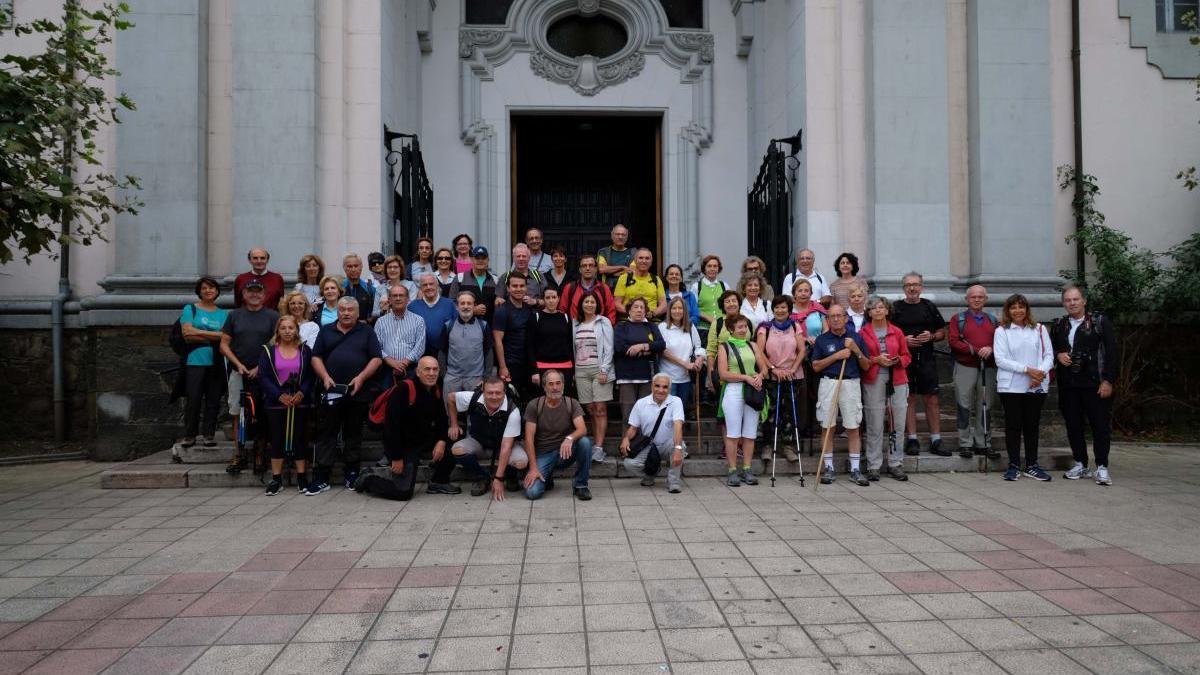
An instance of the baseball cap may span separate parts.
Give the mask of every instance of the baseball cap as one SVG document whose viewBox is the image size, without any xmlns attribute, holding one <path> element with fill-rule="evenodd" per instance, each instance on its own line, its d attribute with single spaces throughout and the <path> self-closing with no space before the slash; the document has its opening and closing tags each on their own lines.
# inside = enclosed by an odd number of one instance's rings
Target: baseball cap
<svg viewBox="0 0 1200 675">
<path fill-rule="evenodd" d="M 471 251 L 471 257 L 489 257 L 489 253 L 487 247 L 481 246 L 475 246 Z"/>
<path fill-rule="evenodd" d="M 259 290 L 264 290 L 265 288 L 264 284 L 259 278 L 252 278 L 247 281 L 243 287 L 244 290 L 248 290 L 252 289 Z"/>
<path fill-rule="evenodd" d="M 377 264 L 383 264 L 386 259 L 382 253 L 378 252 L 373 252 L 368 255 L 368 265 L 373 266 Z"/>
</svg>

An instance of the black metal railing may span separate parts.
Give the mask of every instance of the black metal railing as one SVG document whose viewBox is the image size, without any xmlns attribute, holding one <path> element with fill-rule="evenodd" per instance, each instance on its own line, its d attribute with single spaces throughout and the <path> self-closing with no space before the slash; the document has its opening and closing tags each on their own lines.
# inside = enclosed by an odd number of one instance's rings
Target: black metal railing
<svg viewBox="0 0 1200 675">
<path fill-rule="evenodd" d="M 768 280 L 782 279 L 790 269 L 790 260 L 792 245 L 792 220 L 790 186 L 787 177 L 787 162 L 790 157 L 779 146 L 778 141 L 771 141 L 753 186 L 748 194 L 748 252 L 762 258 L 766 264 Z M 787 289 L 776 289 L 781 293 L 787 293 Z"/>
<path fill-rule="evenodd" d="M 385 125 L 384 134 L 389 181 L 393 188 L 393 233 L 392 252 L 401 255 L 408 261 L 412 258 L 418 237 L 433 237 L 433 190 L 426 172 L 417 135 L 390 131 Z"/>
</svg>

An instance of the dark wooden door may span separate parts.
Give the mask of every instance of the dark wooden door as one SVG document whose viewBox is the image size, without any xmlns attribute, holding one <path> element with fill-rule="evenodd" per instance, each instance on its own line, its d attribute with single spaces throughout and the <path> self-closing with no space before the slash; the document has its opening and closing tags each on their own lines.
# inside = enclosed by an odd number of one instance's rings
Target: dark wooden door
<svg viewBox="0 0 1200 675">
<path fill-rule="evenodd" d="M 612 225 L 623 222 L 631 231 L 630 246 L 647 246 L 657 253 L 659 221 L 657 170 L 657 130 L 662 118 L 629 117 L 531 116 L 514 116 L 514 239 L 522 238 L 526 230 L 535 226 L 543 231 L 547 250 L 560 245 L 567 251 L 572 268 L 582 252 L 594 252 L 609 244 Z"/>
</svg>

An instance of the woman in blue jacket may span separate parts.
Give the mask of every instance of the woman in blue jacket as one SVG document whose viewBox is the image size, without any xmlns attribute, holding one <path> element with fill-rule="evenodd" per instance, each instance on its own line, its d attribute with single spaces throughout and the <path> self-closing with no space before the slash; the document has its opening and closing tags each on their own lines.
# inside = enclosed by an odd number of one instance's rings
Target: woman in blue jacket
<svg viewBox="0 0 1200 675">
<path fill-rule="evenodd" d="M 668 307 L 675 297 L 683 298 L 687 312 L 690 325 L 697 325 L 700 320 L 700 315 L 697 295 L 687 288 L 683 282 L 683 271 L 679 264 L 670 264 L 664 272 L 665 283 L 665 296 Z"/>
<path fill-rule="evenodd" d="M 262 391 L 270 437 L 270 459 L 272 478 L 265 491 L 270 497 L 278 493 L 282 486 L 282 470 L 285 458 L 293 458 L 296 468 L 299 491 L 303 493 L 307 485 L 305 460 L 304 415 L 308 408 L 316 377 L 311 367 L 311 351 L 299 338 L 299 329 L 295 316 L 285 315 L 278 320 L 273 338 L 269 344 L 263 346 L 258 365 L 259 380 Z"/>
<path fill-rule="evenodd" d="M 627 307 L 627 320 L 620 322 L 614 330 L 613 358 L 623 423 L 627 424 L 631 410 L 638 399 L 650 395 L 652 378 L 657 371 L 657 359 L 667 347 L 656 324 L 646 320 L 647 304 L 643 298 L 634 298 Z"/>
</svg>

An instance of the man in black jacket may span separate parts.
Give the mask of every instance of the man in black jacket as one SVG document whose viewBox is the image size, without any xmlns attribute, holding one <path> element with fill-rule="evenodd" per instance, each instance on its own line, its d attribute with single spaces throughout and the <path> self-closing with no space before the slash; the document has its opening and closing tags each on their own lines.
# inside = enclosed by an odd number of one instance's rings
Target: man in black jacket
<svg viewBox="0 0 1200 675">
<path fill-rule="evenodd" d="M 1108 463 L 1111 429 L 1111 413 L 1113 386 L 1118 371 L 1119 361 L 1115 334 L 1111 322 L 1102 314 L 1086 312 L 1086 298 L 1080 288 L 1069 285 L 1062 293 L 1062 302 L 1067 315 L 1056 320 L 1051 327 L 1051 337 L 1055 353 L 1060 406 L 1075 464 L 1063 477 L 1073 480 L 1094 476 L 1089 469 L 1084 422 L 1091 427 L 1096 467 L 1094 477 L 1097 485 L 1111 485 Z"/>
<path fill-rule="evenodd" d="M 384 450 L 389 463 L 387 477 L 367 472 L 360 477 L 354 486 L 355 491 L 375 494 L 383 498 L 402 501 L 409 501 L 414 493 L 420 458 L 423 453 L 430 451 L 432 472 L 426 492 L 441 494 L 459 494 L 462 490 L 448 482 L 455 463 L 453 456 L 446 452 L 448 421 L 438 385 L 439 366 L 435 357 L 425 356 L 417 361 L 416 380 L 399 380 L 397 388 L 388 398 L 383 437 Z"/>
</svg>

